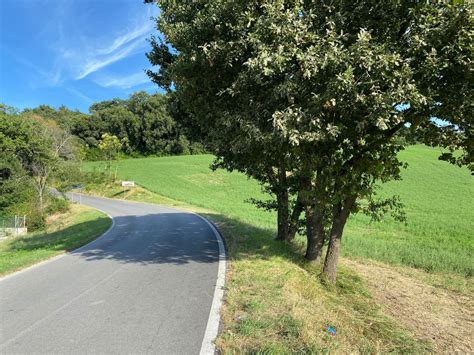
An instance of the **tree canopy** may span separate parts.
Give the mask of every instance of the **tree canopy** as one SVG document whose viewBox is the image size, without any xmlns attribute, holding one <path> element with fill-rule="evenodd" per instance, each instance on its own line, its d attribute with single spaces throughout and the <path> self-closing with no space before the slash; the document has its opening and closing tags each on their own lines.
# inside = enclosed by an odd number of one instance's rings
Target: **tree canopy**
<svg viewBox="0 0 474 355">
<path fill-rule="evenodd" d="M 181 130 L 176 120 L 169 112 L 169 99 L 164 95 L 147 93 L 143 91 L 132 94 L 128 99 L 114 99 L 95 103 L 89 108 L 90 114 L 75 122 L 72 132 L 83 140 L 87 146 L 93 149 L 97 148 L 102 135 L 106 133 L 114 136 L 127 143 L 122 146 L 123 153 L 130 155 L 164 155 L 202 153 L 204 149 L 198 144 L 190 143 Z"/>
<path fill-rule="evenodd" d="M 132 94 L 126 99 L 114 99 L 93 103 L 89 109 L 89 114 L 71 110 L 64 106 L 56 108 L 46 105 L 25 109 L 21 112 L 22 116 L 40 120 L 52 127 L 53 122 L 61 131 L 72 133 L 84 149 L 86 160 L 96 160 L 105 159 L 99 147 L 102 135 L 106 133 L 117 137 L 123 142 L 121 150 L 122 154 L 131 156 L 158 155 L 200 154 L 205 152 L 198 136 L 190 129 L 185 130 L 179 119 L 179 114 L 168 95 L 158 94 L 149 94 L 143 90 Z M 2 104 L 1 109 L 6 114 L 19 114 L 19 111 Z M 193 136 L 188 140 L 187 135 Z"/>
<path fill-rule="evenodd" d="M 229 2 L 224 0 L 208 1 L 183 1 L 159 0 L 160 13 L 156 26 L 165 39 L 152 38 L 149 59 L 159 69 L 148 72 L 152 80 L 173 93 L 185 113 L 206 135 L 207 143 L 217 157 L 217 165 L 230 169 L 236 169 L 258 179 L 277 195 L 282 191 L 304 205 L 308 238 L 306 258 L 319 261 L 324 243 L 328 244 L 324 265 L 325 275 L 334 283 L 344 226 L 351 213 L 364 212 L 377 219 L 385 212 L 393 210 L 396 218 L 403 219 L 397 197 L 377 199 L 377 185 L 400 177 L 400 170 L 404 165 L 396 155 L 403 147 L 396 135 L 407 129 L 417 133 L 427 144 L 440 146 L 447 149 L 439 158 L 473 169 L 472 92 L 472 8 L 459 2 L 367 1 L 339 0 L 330 2 L 319 0 Z M 278 199 L 279 218 L 288 219 L 288 199 Z"/>
</svg>

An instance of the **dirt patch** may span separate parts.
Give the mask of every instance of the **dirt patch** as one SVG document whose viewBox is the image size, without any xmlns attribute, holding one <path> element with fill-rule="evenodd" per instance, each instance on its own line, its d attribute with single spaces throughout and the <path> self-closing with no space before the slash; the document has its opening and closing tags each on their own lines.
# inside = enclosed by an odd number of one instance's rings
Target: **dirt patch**
<svg viewBox="0 0 474 355">
<path fill-rule="evenodd" d="M 50 225 L 59 220 L 64 214 L 59 213 L 55 213 L 55 214 L 47 216 L 46 220 L 46 224 L 49 225 Z"/>
<path fill-rule="evenodd" d="M 344 264 L 350 266 L 365 279 L 374 298 L 382 307 L 386 314 L 390 315 L 404 325 L 415 337 L 432 342 L 435 351 L 441 353 L 451 352 L 474 353 L 473 341 L 474 337 L 474 301 L 472 297 L 443 289 L 437 288 L 405 275 L 384 264 L 368 262 L 361 262 L 345 259 Z"/>
</svg>

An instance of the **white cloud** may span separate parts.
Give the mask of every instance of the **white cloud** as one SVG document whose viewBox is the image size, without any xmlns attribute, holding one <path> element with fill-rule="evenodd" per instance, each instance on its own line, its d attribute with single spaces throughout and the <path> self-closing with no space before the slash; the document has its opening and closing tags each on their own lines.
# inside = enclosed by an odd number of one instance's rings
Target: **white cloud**
<svg viewBox="0 0 474 355">
<path fill-rule="evenodd" d="M 142 38 L 150 33 L 153 29 L 153 25 L 151 21 L 150 21 L 143 26 L 135 29 L 127 33 L 116 38 L 111 45 L 105 48 L 97 50 L 97 55 L 104 55 L 111 54 L 122 46 L 138 38 Z"/>
<path fill-rule="evenodd" d="M 75 77 L 76 80 L 80 80 L 97 71 L 111 64 L 121 60 L 135 53 L 139 49 L 143 48 L 146 44 L 143 39 L 139 38 L 128 45 L 111 52 L 110 54 L 105 56 L 101 55 L 97 55 L 98 52 L 92 52 L 84 59 L 83 64 L 79 66 L 78 73 Z"/>
<path fill-rule="evenodd" d="M 114 34 L 108 35 L 99 39 L 97 37 L 89 38 L 82 37 L 81 40 L 73 41 L 75 47 L 70 47 L 71 40 L 66 46 L 59 46 L 58 51 L 58 56 L 66 68 L 67 66 L 71 77 L 75 80 L 80 80 L 110 65 L 137 53 L 145 52 L 148 46 L 147 39 L 154 29 L 154 22 L 149 19 L 154 13 L 153 7 L 148 7 L 146 14 L 141 13 L 137 16 L 133 16 L 126 29 Z"/>
<path fill-rule="evenodd" d="M 120 77 L 109 77 L 97 79 L 95 82 L 100 85 L 104 87 L 118 87 L 126 89 L 139 85 L 151 82 L 148 76 L 143 72 L 139 72 L 134 74 L 126 76 Z"/>
<path fill-rule="evenodd" d="M 67 91 L 80 98 L 84 101 L 91 103 L 93 102 L 93 99 L 84 94 L 78 90 L 74 88 L 69 88 L 71 87 L 65 89 L 67 90 Z"/>
</svg>

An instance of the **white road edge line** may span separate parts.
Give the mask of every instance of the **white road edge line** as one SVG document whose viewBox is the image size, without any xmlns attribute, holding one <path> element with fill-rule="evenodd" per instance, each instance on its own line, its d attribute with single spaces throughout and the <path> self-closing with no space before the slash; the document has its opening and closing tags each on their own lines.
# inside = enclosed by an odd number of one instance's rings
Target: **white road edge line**
<svg viewBox="0 0 474 355">
<path fill-rule="evenodd" d="M 220 310 L 223 302 L 226 268 L 226 253 L 224 243 L 220 234 L 214 225 L 204 217 L 194 212 L 180 210 L 177 208 L 165 206 L 164 207 L 195 215 L 204 221 L 210 228 L 213 232 L 217 240 L 219 249 L 219 261 L 217 278 L 212 303 L 206 328 L 200 351 L 200 355 L 212 355 L 216 352 L 214 341 L 218 335 L 220 320 Z M 52 262 L 86 247 L 104 237 L 115 227 L 115 219 L 108 213 L 97 208 L 94 208 L 104 213 L 112 220 L 111 226 L 102 235 L 90 242 L 76 249 L 51 258 L 10 274 L 0 277 L 0 282 L 32 269 L 43 265 L 47 263 Z M 115 199 L 90 195 L 84 195 L 88 197 L 118 201 L 123 201 Z M 143 203 L 145 204 L 160 206 L 159 204 L 147 203 Z M 138 201 L 125 201 L 123 202 L 129 202 L 142 203 Z M 81 195 L 77 193 L 70 193 L 72 194 Z"/>
<path fill-rule="evenodd" d="M 178 211 L 195 215 L 204 221 L 210 228 L 213 232 L 217 240 L 219 249 L 219 261 L 217 278 L 212 302 L 208 320 L 203 340 L 201 346 L 200 355 L 214 355 L 216 351 L 214 342 L 217 337 L 219 331 L 220 317 L 220 311 L 223 301 L 226 270 L 226 254 L 224 242 L 217 228 L 206 218 L 195 212 L 180 209 L 173 206 L 172 207 L 160 204 L 128 200 L 123 200 L 106 197 L 75 193 L 72 194 L 80 195 L 93 198 L 104 199 L 120 202 L 151 205 L 154 206 L 159 206 Z"/>
<path fill-rule="evenodd" d="M 214 355 L 216 350 L 214 342 L 218 335 L 220 320 L 220 310 L 223 302 L 225 278 L 226 272 L 226 255 L 224 243 L 220 234 L 214 225 L 208 220 L 199 214 L 191 212 L 207 223 L 213 232 L 217 240 L 219 248 L 219 258 L 218 271 L 214 294 L 207 324 L 204 336 L 201 346 L 200 355 Z"/>
<path fill-rule="evenodd" d="M 0 277 L 0 282 L 11 278 L 28 271 L 60 259 L 68 255 L 79 251 L 82 249 L 87 247 L 106 236 L 115 226 L 115 219 L 108 213 L 97 208 L 87 206 L 99 211 L 105 214 L 110 218 L 112 222 L 109 228 L 102 234 L 98 237 L 86 244 L 81 246 L 76 249 L 69 251 L 63 253 L 40 262 L 34 264 L 30 266 L 14 272 L 8 274 Z"/>
</svg>

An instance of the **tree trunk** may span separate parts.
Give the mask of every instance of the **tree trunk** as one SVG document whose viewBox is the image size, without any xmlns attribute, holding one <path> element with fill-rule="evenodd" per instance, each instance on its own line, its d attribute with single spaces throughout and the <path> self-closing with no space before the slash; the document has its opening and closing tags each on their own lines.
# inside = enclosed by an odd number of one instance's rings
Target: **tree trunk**
<svg viewBox="0 0 474 355">
<path fill-rule="evenodd" d="M 288 211 L 289 207 L 288 195 L 288 191 L 283 190 L 277 193 L 278 216 L 277 214 L 278 221 L 277 222 L 278 226 L 278 230 L 276 239 L 281 241 L 286 240 L 289 230 L 289 215 Z"/>
<path fill-rule="evenodd" d="M 314 206 L 306 206 L 305 211 L 306 229 L 307 243 L 307 247 L 305 257 L 307 260 L 311 261 L 315 260 L 317 255 L 316 248 L 316 237 L 314 232 L 313 225 L 312 221 L 314 217 Z"/>
<path fill-rule="evenodd" d="M 329 243 L 324 265 L 323 271 L 329 280 L 334 284 L 336 283 L 336 273 L 339 255 L 340 253 L 341 239 L 344 226 L 345 222 L 340 221 L 342 220 L 337 219 L 333 224 L 330 234 L 329 239 Z"/>
<path fill-rule="evenodd" d="M 47 176 L 38 176 L 34 178 L 35 186 L 35 188 L 38 194 L 38 198 L 39 210 L 41 214 L 42 215 L 43 215 L 44 203 L 44 193 L 46 189 L 47 180 Z"/>
<path fill-rule="evenodd" d="M 42 188 L 39 188 L 38 190 L 39 206 L 40 214 L 43 215 L 43 207 L 44 203 L 43 192 Z"/>
<path fill-rule="evenodd" d="M 290 218 L 289 229 L 287 239 L 290 242 L 294 239 L 296 234 L 298 230 L 299 222 L 299 218 L 303 210 L 303 205 L 302 200 L 300 194 L 298 194 L 297 199 Z"/>
<path fill-rule="evenodd" d="M 307 247 L 305 257 L 308 260 L 317 263 L 320 261 L 324 244 L 326 237 L 324 230 L 323 217 L 321 213 L 321 209 L 316 205 L 318 207 L 310 206 L 306 206 L 306 219 L 307 241 Z"/>
<path fill-rule="evenodd" d="M 287 240 L 288 233 L 289 229 L 289 197 L 287 184 L 286 179 L 286 170 L 283 166 L 278 169 L 277 204 L 277 219 L 278 230 L 276 240 L 284 241 Z"/>
<path fill-rule="evenodd" d="M 350 211 L 355 201 L 355 197 L 351 197 L 345 201 L 343 209 L 341 206 L 335 206 L 333 220 L 329 238 L 329 243 L 324 265 L 323 272 L 332 283 L 336 284 L 336 277 L 337 267 L 341 246 L 341 241 L 345 225 L 350 213 Z"/>
</svg>

